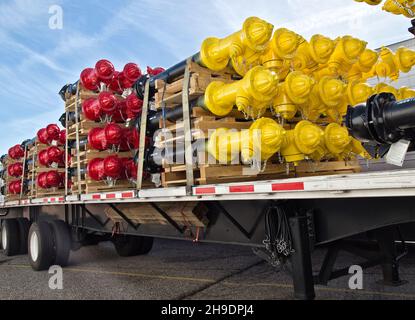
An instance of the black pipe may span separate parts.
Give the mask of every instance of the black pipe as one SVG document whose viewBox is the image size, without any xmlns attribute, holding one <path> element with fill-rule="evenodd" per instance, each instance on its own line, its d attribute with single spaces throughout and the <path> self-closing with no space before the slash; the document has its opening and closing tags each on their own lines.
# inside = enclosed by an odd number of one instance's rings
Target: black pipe
<svg viewBox="0 0 415 320">
<path fill-rule="evenodd" d="M 78 81 L 73 84 L 68 84 L 63 87 L 59 92 L 59 94 L 62 99 L 62 100 L 66 102 L 68 96 L 72 96 L 76 94 L 77 90 L 78 82 L 80 81 Z"/>
<path fill-rule="evenodd" d="M 185 164 L 185 149 L 184 145 L 180 148 L 176 146 L 175 148 L 172 147 L 167 149 L 165 148 L 158 148 L 154 147 L 146 150 L 145 163 L 145 170 L 150 173 L 159 173 L 162 171 L 162 167 L 163 163 L 167 164 L 176 165 L 181 165 Z M 198 156 L 199 152 L 204 151 L 205 141 L 203 140 L 197 140 L 192 146 L 192 164 L 198 164 L 199 160 Z M 137 156 L 135 159 L 136 163 L 138 161 Z"/>
<path fill-rule="evenodd" d="M 362 104 L 355 107 L 349 107 L 347 115 L 345 119 L 345 123 L 351 135 L 362 142 L 367 143 L 373 143 L 381 145 L 390 145 L 395 143 L 402 139 L 411 141 L 415 141 L 415 98 L 413 98 L 401 101 L 397 101 L 394 95 L 390 93 L 382 93 L 373 96 L 368 100 L 366 104 Z"/>
<path fill-rule="evenodd" d="M 147 124 L 147 136 L 153 135 L 156 131 L 160 129 L 160 121 L 163 119 L 170 122 L 175 123 L 178 121 L 183 119 L 183 106 L 179 105 L 178 107 L 165 109 L 157 112 L 155 111 L 149 111 L 148 119 Z M 196 100 L 191 101 L 189 105 L 190 111 L 195 107 L 200 107 L 205 108 L 204 103 L 204 98 L 203 96 Z M 136 119 L 135 127 L 139 130 L 141 123 L 141 118 Z"/>
<path fill-rule="evenodd" d="M 28 149 L 34 146 L 36 142 L 36 137 L 34 138 L 23 141 L 23 143 L 21 145 L 23 149 L 26 148 Z"/>
<path fill-rule="evenodd" d="M 72 177 L 76 177 L 78 172 L 77 168 L 68 168 L 68 179 L 71 179 Z M 87 168 L 82 168 L 80 169 L 81 175 L 85 175 L 87 172 Z"/>
<path fill-rule="evenodd" d="M 72 125 L 76 123 L 76 116 L 75 112 L 68 112 L 68 125 Z M 62 126 L 66 128 L 66 113 L 65 113 L 59 118 L 59 122 L 60 122 Z M 78 117 L 78 122 L 80 122 L 81 121 L 80 114 L 79 112 Z"/>
<path fill-rule="evenodd" d="M 139 79 L 135 84 L 133 88 L 135 89 L 137 96 L 144 101 L 144 97 L 145 85 L 148 80 L 150 83 L 150 98 L 154 96 L 155 92 L 155 84 L 157 80 L 162 80 L 169 83 L 178 77 L 184 74 L 186 67 L 188 59 L 186 59 L 169 68 L 163 72 L 155 76 L 151 77 L 147 75 Z M 191 57 L 193 62 L 200 63 L 200 54 L 198 53 Z"/>
<path fill-rule="evenodd" d="M 6 154 L 2 155 L 0 158 L 0 162 L 4 164 L 7 159 L 8 155 Z"/>
<path fill-rule="evenodd" d="M 79 142 L 79 146 L 82 147 L 87 145 L 88 143 L 88 138 L 83 138 L 85 139 L 80 139 Z M 76 149 L 76 140 L 74 140 L 68 143 L 68 148 L 71 149 Z"/>
</svg>

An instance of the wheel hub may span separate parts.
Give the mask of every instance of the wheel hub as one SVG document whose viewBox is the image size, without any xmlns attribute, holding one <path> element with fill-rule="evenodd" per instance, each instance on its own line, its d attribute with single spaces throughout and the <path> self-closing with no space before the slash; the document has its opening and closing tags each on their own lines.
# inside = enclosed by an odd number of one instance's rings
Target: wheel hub
<svg viewBox="0 0 415 320">
<path fill-rule="evenodd" d="M 1 236 L 2 242 L 2 246 L 3 250 L 6 250 L 8 242 L 7 244 L 7 229 L 3 226 L 2 230 L 1 234 L 2 232 L 2 238 Z"/>
<path fill-rule="evenodd" d="M 30 238 L 30 254 L 33 261 L 37 261 L 39 254 L 39 238 L 36 232 L 33 232 Z"/>
</svg>

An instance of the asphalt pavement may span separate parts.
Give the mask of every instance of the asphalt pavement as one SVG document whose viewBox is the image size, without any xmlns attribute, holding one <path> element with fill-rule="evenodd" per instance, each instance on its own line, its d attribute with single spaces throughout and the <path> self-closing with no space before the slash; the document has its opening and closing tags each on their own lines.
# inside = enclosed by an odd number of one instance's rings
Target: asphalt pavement
<svg viewBox="0 0 415 320">
<path fill-rule="evenodd" d="M 149 256 L 122 258 L 117 255 L 111 243 L 103 243 L 97 246 L 85 247 L 76 252 L 72 252 L 70 265 L 63 270 L 63 290 L 50 290 L 49 281 L 52 275 L 47 272 L 33 272 L 26 256 L 6 257 L 0 252 L 0 299 L 37 299 L 48 300 L 52 299 L 81 300 L 91 299 L 96 300 L 110 299 L 123 300 L 151 300 L 204 299 L 213 300 L 220 299 L 229 300 L 236 299 L 240 300 L 249 299 L 284 300 L 293 299 L 293 287 L 289 272 L 276 270 L 253 254 L 251 248 L 225 245 L 207 244 L 195 244 L 190 242 L 157 240 Z M 380 266 L 364 271 L 364 290 L 349 290 L 349 276 L 331 282 L 328 287 L 320 286 L 316 288 L 317 299 L 329 300 L 340 299 L 344 300 L 415 299 L 415 253 L 402 260 L 401 269 L 401 279 L 409 281 L 406 285 L 398 287 L 386 287 L 377 281 L 382 279 Z M 359 263 L 359 259 L 343 253 L 338 260 L 338 267 L 346 267 Z M 317 251 L 312 259 L 316 273 L 324 256 L 324 251 Z"/>
</svg>

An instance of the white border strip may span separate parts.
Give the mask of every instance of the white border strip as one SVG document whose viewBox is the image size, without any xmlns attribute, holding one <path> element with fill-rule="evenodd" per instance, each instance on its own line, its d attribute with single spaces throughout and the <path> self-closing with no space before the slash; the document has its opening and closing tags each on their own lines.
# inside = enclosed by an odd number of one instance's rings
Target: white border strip
<svg viewBox="0 0 415 320">
<path fill-rule="evenodd" d="M 155 198 L 176 197 L 182 197 L 187 196 L 186 187 L 178 187 L 174 188 L 165 188 L 141 190 L 139 192 L 139 198 Z"/>
</svg>

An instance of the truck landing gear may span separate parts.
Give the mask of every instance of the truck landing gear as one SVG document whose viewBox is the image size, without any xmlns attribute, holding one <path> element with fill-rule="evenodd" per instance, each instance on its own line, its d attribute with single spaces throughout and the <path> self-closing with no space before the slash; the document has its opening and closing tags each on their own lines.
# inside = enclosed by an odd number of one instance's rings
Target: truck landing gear
<svg viewBox="0 0 415 320">
<path fill-rule="evenodd" d="M 68 227 L 63 221 L 51 221 L 53 222 L 40 221 L 32 225 L 29 231 L 29 260 L 33 269 L 37 271 L 47 270 L 51 265 L 58 265 L 62 267 L 66 266 L 69 259 L 71 239 Z"/>
<path fill-rule="evenodd" d="M 376 240 L 376 244 L 367 244 L 357 241 L 344 240 L 338 241 L 330 245 L 320 272 L 315 278 L 316 284 L 325 285 L 331 280 L 345 276 L 349 274 L 348 268 L 338 269 L 334 269 L 337 258 L 340 251 L 345 251 L 365 259 L 359 265 L 364 269 L 370 268 L 381 265 L 383 273 L 383 280 L 377 282 L 385 286 L 392 286 L 396 287 L 408 283 L 400 279 L 399 270 L 399 261 L 406 256 L 407 251 L 400 255 L 398 255 L 396 247 L 396 227 L 386 227 L 368 233 L 370 237 Z"/>
<path fill-rule="evenodd" d="M 119 235 L 114 238 L 113 242 L 116 250 L 119 256 L 124 257 L 130 257 L 134 256 L 145 255 L 149 253 L 152 250 L 154 238 L 148 237 L 135 236 L 123 235 Z"/>
</svg>

